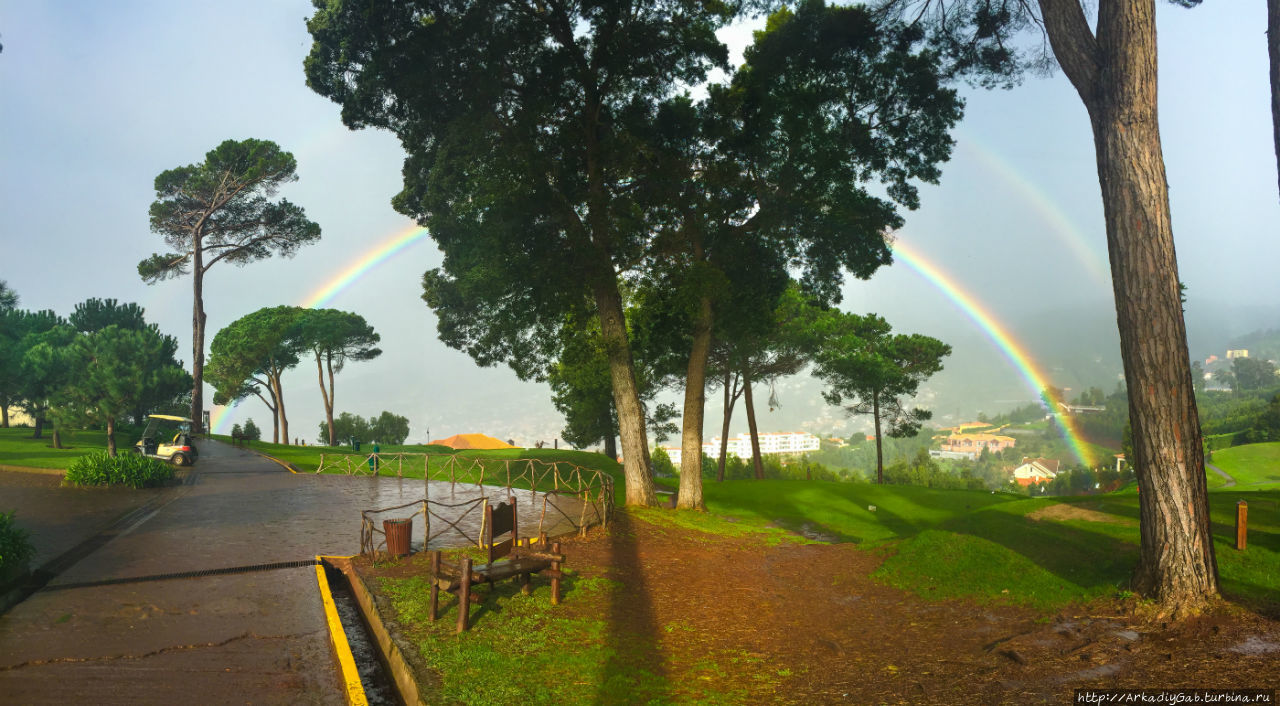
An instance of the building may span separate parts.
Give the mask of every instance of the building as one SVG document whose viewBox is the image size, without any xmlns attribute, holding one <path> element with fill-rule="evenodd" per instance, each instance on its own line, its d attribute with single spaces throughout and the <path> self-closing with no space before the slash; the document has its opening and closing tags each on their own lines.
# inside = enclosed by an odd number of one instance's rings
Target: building
<svg viewBox="0 0 1280 706">
<path fill-rule="evenodd" d="M 817 436 L 806 432 L 776 432 L 758 434 L 761 455 L 778 454 L 801 454 L 819 450 L 821 441 Z M 749 432 L 727 439 L 727 454 L 745 459 L 752 458 L 752 448 Z M 705 441 L 702 447 L 703 453 L 714 458 L 719 456 L 721 445 L 721 438 L 717 436 Z M 682 459 L 682 449 L 677 446 L 662 446 L 674 465 L 679 466 Z"/>
<path fill-rule="evenodd" d="M 1059 472 L 1060 464 L 1059 460 L 1039 458 L 1033 459 L 1023 458 L 1021 464 L 1012 471 L 1013 480 L 1019 485 L 1025 487 L 1043 482 L 1048 482 L 1053 480 Z"/>
<path fill-rule="evenodd" d="M 1016 440 L 1012 437 L 986 433 L 976 433 L 972 434 L 950 434 L 940 447 L 943 452 L 951 452 L 963 454 L 970 458 L 976 458 L 984 449 L 993 453 L 1015 446 Z"/>
<path fill-rule="evenodd" d="M 1238 349 L 1234 350 L 1226 350 L 1226 358 L 1229 360 L 1237 358 L 1249 358 L 1249 351 L 1246 349 Z"/>
</svg>

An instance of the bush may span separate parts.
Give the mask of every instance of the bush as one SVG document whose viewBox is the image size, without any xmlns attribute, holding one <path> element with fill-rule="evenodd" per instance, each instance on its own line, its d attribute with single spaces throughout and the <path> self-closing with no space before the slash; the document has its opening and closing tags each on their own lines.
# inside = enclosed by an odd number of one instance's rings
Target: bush
<svg viewBox="0 0 1280 706">
<path fill-rule="evenodd" d="M 251 418 L 246 420 L 242 433 L 245 438 L 252 441 L 259 441 L 261 438 L 261 431 Z"/>
<path fill-rule="evenodd" d="M 126 453 L 112 458 L 106 451 L 99 451 L 75 459 L 69 466 L 62 485 L 90 486 L 103 486 L 122 485 L 134 488 L 158 486 L 173 478 L 173 469 L 168 463 L 135 453 Z"/>
<path fill-rule="evenodd" d="M 0 513 L 0 574 L 10 567 L 22 565 L 34 556 L 35 550 L 29 539 L 28 532 L 14 525 L 13 520 L 14 512 Z"/>
</svg>

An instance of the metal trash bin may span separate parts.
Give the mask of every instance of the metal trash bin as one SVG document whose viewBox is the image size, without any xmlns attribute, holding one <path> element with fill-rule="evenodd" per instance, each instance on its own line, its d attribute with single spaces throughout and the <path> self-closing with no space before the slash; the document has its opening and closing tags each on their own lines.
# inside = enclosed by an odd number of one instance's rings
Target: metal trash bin
<svg viewBox="0 0 1280 706">
<path fill-rule="evenodd" d="M 386 541 L 386 546 L 388 553 L 395 557 L 409 556 L 410 552 L 412 529 L 412 518 L 402 519 L 384 520 L 383 525 Z"/>
</svg>

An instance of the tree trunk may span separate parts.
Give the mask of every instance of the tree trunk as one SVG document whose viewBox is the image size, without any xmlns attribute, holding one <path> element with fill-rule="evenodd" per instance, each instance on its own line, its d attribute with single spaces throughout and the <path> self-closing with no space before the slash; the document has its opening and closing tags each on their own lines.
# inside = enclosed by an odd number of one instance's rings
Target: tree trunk
<svg viewBox="0 0 1280 706">
<path fill-rule="evenodd" d="M 700 298 L 698 311 L 694 325 L 691 352 L 687 368 L 685 398 L 682 423 L 682 451 L 680 479 L 677 507 L 684 509 L 705 509 L 702 493 L 702 449 L 706 391 L 706 367 L 711 346 L 712 306 L 710 298 L 704 295 Z"/>
<path fill-rule="evenodd" d="M 9 405 L 7 401 L 0 403 L 0 428 L 10 428 L 9 409 Z"/>
<path fill-rule="evenodd" d="M 1123 363 L 1127 384 L 1140 496 L 1140 557 L 1133 584 L 1140 593 L 1158 601 L 1165 611 L 1181 616 L 1197 612 L 1218 592 L 1217 572 L 1210 528 L 1203 451 L 1179 292 L 1179 283 L 1157 115 L 1157 55 L 1154 0 L 1104 0 L 1099 7 L 1097 39 L 1092 36 L 1077 0 L 1040 0 L 1054 52 L 1088 109 L 1094 134 Z"/>
<path fill-rule="evenodd" d="M 754 411 L 754 407 L 749 374 L 745 368 L 741 372 L 743 383 L 743 395 L 749 430 L 752 452 L 752 459 L 755 477 L 758 481 L 765 478 L 759 444 L 758 433 Z"/>
<path fill-rule="evenodd" d="M 106 421 L 107 447 L 108 452 L 111 457 L 116 457 L 118 454 L 115 436 L 115 418 L 109 415 Z"/>
<path fill-rule="evenodd" d="M 290 445 L 290 438 L 288 428 L 288 424 L 280 377 L 283 371 L 276 369 L 273 362 L 270 380 L 273 387 L 276 400 L 277 413 L 282 441 L 283 445 Z"/>
<path fill-rule="evenodd" d="M 37 414 L 33 416 L 33 422 L 34 430 L 31 438 L 36 439 L 42 439 L 43 426 L 45 422 L 43 415 Z"/>
<path fill-rule="evenodd" d="M 203 375 L 205 326 L 207 318 L 203 306 L 202 290 L 203 280 L 202 234 L 195 234 L 193 238 L 193 353 L 192 366 L 193 386 L 191 406 L 191 430 L 193 434 L 201 434 L 203 419 Z"/>
<path fill-rule="evenodd" d="M 872 393 L 874 427 L 876 450 L 877 484 L 884 484 L 883 463 L 881 427 L 881 418 L 879 400 L 879 392 Z"/>
<path fill-rule="evenodd" d="M 335 431 L 333 417 L 333 375 L 331 358 L 327 359 L 329 379 L 329 386 L 327 391 L 324 376 L 324 366 L 322 366 L 321 354 L 317 351 L 316 356 L 319 384 L 322 395 L 322 400 L 325 408 L 328 432 L 328 446 L 335 446 Z"/>
<path fill-rule="evenodd" d="M 52 433 L 52 448 L 57 449 L 63 449 L 60 430 L 57 424 L 55 424 Z"/>
<path fill-rule="evenodd" d="M 1280 0 L 1267 0 L 1268 22 L 1267 37 L 1270 71 L 1271 106 L 1273 121 L 1273 142 L 1277 160 L 1278 176 L 1278 185 L 1280 185 Z"/>
<path fill-rule="evenodd" d="M 601 328 L 601 334 L 609 364 L 615 407 L 617 411 L 626 485 L 626 505 L 652 506 L 656 503 L 645 428 L 645 418 L 634 375 L 634 365 L 628 339 L 621 299 L 615 281 L 611 284 L 595 285 L 594 291 Z"/>
<path fill-rule="evenodd" d="M 727 447 L 732 411 L 737 399 L 737 389 L 731 391 L 731 385 L 736 388 L 737 379 L 726 365 L 724 384 L 725 397 L 723 409 L 721 442 L 719 451 L 717 481 L 724 482 L 727 457 Z"/>
<path fill-rule="evenodd" d="M 616 440 L 614 435 L 611 433 L 604 438 L 604 449 L 605 455 L 614 460 L 618 458 Z M 612 424 L 612 420 L 610 420 L 610 424 Z"/>
</svg>

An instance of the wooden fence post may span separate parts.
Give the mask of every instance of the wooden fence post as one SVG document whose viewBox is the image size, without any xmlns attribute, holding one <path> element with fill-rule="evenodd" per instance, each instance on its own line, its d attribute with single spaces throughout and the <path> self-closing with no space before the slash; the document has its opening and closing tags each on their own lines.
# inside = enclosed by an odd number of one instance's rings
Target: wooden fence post
<svg viewBox="0 0 1280 706">
<path fill-rule="evenodd" d="M 1245 551 L 1247 543 L 1247 501 L 1241 500 L 1237 502 L 1236 527 L 1236 550 Z"/>
<path fill-rule="evenodd" d="M 457 634 L 469 630 L 469 609 L 471 598 L 472 558 L 466 557 L 461 560 L 460 584 L 458 593 L 459 599 L 459 612 L 457 620 Z"/>
</svg>

